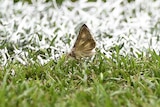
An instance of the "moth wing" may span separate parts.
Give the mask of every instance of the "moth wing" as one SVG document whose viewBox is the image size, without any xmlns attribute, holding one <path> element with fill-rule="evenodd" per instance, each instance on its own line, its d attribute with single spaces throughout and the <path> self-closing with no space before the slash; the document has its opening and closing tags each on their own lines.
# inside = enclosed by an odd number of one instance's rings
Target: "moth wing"
<svg viewBox="0 0 160 107">
<path fill-rule="evenodd" d="M 95 48 L 96 44 L 90 32 L 89 31 L 88 27 L 84 24 L 81 28 L 79 32 L 79 34 L 73 48 L 75 49 L 75 53 L 77 51 L 81 51 L 83 54 L 83 52 L 87 52 L 87 53 L 91 51 Z"/>
</svg>

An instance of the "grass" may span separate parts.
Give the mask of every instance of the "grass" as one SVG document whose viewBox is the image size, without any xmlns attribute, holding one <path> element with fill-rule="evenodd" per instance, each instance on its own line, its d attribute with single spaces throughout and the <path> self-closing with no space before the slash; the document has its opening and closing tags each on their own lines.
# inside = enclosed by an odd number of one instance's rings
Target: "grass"
<svg viewBox="0 0 160 107">
<path fill-rule="evenodd" d="M 14 107 L 39 107 L 48 107 L 52 106 L 59 107 L 115 107 L 145 107 L 156 107 L 160 106 L 160 65 L 160 56 L 153 51 L 149 52 L 150 56 L 145 56 L 141 53 L 138 58 L 136 58 L 129 56 L 122 56 L 118 54 L 113 54 L 111 58 L 106 58 L 102 53 L 98 52 L 93 60 L 85 60 L 83 59 L 79 61 L 72 59 L 66 60 L 64 56 L 63 56 L 56 61 L 53 60 L 44 65 L 39 64 L 38 62 L 33 64 L 27 65 L 25 66 L 19 63 L 10 63 L 5 67 L 1 67 L 0 76 L 0 102 L 0 106 L 3 107 L 11 106 Z"/>
<path fill-rule="evenodd" d="M 94 0 L 88 0 L 88 2 L 73 0 L 69 1 L 57 0 L 57 4 L 54 0 L 22 0 L 6 1 L 0 0 L 3 9 L 0 10 L 0 94 L 0 107 L 72 107 L 160 107 L 160 57 L 158 53 L 160 49 L 159 46 L 160 42 L 160 32 L 159 10 L 159 0 L 151 0 L 147 2 L 144 0 L 139 1 L 129 0 L 124 1 L 122 0 L 102 2 L 99 0 L 96 2 L 89 2 Z M 88 26 L 97 44 L 97 53 L 93 59 L 83 59 L 79 60 L 71 59 L 67 59 L 61 54 L 68 52 L 72 46 L 77 36 L 79 26 L 84 23 Z"/>
</svg>

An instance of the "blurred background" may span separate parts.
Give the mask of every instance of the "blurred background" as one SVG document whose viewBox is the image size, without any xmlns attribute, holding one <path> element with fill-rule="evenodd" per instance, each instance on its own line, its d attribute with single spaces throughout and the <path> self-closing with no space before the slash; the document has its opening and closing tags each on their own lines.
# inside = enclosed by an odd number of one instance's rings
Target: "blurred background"
<svg viewBox="0 0 160 107">
<path fill-rule="evenodd" d="M 0 64 L 4 66 L 9 62 L 16 62 L 24 64 L 38 62 L 42 64 L 46 63 L 51 60 L 56 60 L 64 54 L 68 53 L 72 47 L 74 43 L 78 33 L 79 29 L 82 24 L 86 24 L 89 28 L 92 34 L 96 41 L 97 45 L 96 47 L 105 55 L 108 57 L 115 51 L 115 47 L 119 47 L 121 55 L 131 55 L 137 57 L 141 53 L 147 54 L 148 50 L 155 50 L 155 52 L 159 53 L 160 47 L 160 13 L 160 0 L 150 0 L 146 2 L 146 0 L 13 0 L 0 0 Z"/>
</svg>

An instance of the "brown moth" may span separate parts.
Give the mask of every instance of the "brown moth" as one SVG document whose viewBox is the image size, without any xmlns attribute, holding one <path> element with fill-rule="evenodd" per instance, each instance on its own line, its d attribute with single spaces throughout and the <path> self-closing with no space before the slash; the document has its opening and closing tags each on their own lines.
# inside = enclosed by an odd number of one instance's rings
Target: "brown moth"
<svg viewBox="0 0 160 107">
<path fill-rule="evenodd" d="M 84 24 L 80 29 L 79 34 L 71 51 L 69 54 L 69 56 L 73 57 L 77 59 L 81 58 L 86 57 L 92 56 L 94 53 L 93 51 L 96 45 L 96 43 L 91 34 L 87 26 Z"/>
</svg>

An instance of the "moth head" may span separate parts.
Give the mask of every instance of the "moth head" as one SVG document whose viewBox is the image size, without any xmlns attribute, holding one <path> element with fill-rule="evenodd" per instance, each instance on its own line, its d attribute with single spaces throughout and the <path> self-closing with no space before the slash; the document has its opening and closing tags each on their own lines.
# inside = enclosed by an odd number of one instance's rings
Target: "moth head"
<svg viewBox="0 0 160 107">
<path fill-rule="evenodd" d="M 77 58 L 76 57 L 76 56 L 74 52 L 74 47 L 69 54 L 68 52 L 68 56 L 71 57 Z"/>
</svg>

